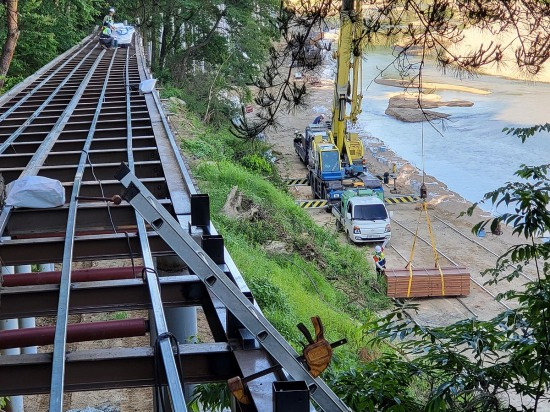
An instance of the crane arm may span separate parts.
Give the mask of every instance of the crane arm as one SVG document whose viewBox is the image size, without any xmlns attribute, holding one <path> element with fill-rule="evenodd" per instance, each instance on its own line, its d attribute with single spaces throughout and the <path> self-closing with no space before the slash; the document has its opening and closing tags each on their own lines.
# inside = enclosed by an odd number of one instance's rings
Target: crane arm
<svg viewBox="0 0 550 412">
<path fill-rule="evenodd" d="M 346 124 L 348 119 L 355 123 L 361 110 L 362 95 L 360 86 L 361 78 L 363 38 L 362 13 L 361 0 L 342 0 L 340 15 L 341 22 L 338 48 L 336 52 L 337 64 L 337 71 L 332 112 L 332 135 L 334 143 L 343 157 L 347 157 L 349 163 L 353 163 L 351 153 L 347 153 L 346 142 L 347 133 Z M 350 115 L 347 114 L 347 103 L 351 103 Z"/>
</svg>

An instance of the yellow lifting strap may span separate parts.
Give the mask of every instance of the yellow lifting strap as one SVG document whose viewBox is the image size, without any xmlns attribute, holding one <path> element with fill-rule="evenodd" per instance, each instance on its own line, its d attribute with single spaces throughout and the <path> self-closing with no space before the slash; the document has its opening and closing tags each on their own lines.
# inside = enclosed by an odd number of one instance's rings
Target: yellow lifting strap
<svg viewBox="0 0 550 412">
<path fill-rule="evenodd" d="M 434 258 L 435 266 L 439 271 L 441 279 L 442 296 L 445 296 L 445 285 L 443 273 L 440 266 L 439 262 L 439 258 L 436 247 L 434 234 L 432 229 L 431 222 L 429 218 L 426 201 L 423 201 L 421 210 L 418 218 L 417 223 L 416 231 L 414 237 L 410 255 L 409 260 L 406 266 L 409 270 L 409 280 L 407 292 L 407 297 L 410 297 L 412 285 L 413 277 L 413 273 L 412 264 L 420 223 L 421 218 L 424 211 L 426 219 L 429 234 Z"/>
</svg>

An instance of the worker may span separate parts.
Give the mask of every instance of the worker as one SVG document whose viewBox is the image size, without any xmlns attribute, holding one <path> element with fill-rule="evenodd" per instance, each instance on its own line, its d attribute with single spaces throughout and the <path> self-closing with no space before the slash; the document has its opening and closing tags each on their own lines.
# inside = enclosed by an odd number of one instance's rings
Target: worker
<svg viewBox="0 0 550 412">
<path fill-rule="evenodd" d="M 313 124 L 319 124 L 323 121 L 325 117 L 324 114 L 321 114 L 315 118 L 313 122 Z"/>
<path fill-rule="evenodd" d="M 384 253 L 384 248 L 378 245 L 375 248 L 375 252 L 373 256 L 374 261 L 377 274 L 380 275 L 385 273 L 386 266 L 386 261 Z"/>
<path fill-rule="evenodd" d="M 110 27 L 108 26 L 104 26 L 102 32 L 100 33 L 99 40 L 100 43 L 103 48 L 108 49 L 113 45 L 114 37 L 112 36 L 112 32 Z"/>
<path fill-rule="evenodd" d="M 108 27 L 112 30 L 114 30 L 115 29 L 114 24 L 114 19 L 115 9 L 111 7 L 109 10 L 108 14 L 104 17 L 103 22 L 103 27 Z"/>
</svg>

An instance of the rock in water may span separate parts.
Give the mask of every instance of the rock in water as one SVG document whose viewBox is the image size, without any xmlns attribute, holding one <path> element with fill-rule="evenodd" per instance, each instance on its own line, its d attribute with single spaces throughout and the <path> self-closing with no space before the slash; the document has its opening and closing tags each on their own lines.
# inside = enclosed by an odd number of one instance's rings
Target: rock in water
<svg viewBox="0 0 550 412">
<path fill-rule="evenodd" d="M 394 108 L 388 107 L 384 113 L 388 115 L 394 117 L 399 120 L 406 122 L 420 122 L 428 120 L 432 121 L 433 120 L 448 118 L 450 115 L 448 114 L 437 112 L 431 110 L 427 110 L 421 111 L 420 109 L 404 108 Z"/>
</svg>

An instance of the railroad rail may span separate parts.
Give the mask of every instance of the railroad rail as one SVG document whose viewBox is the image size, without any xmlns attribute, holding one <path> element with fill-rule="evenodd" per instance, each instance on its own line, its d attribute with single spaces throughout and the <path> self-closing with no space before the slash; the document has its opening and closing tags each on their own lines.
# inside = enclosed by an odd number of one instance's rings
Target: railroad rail
<svg viewBox="0 0 550 412">
<path fill-rule="evenodd" d="M 495 257 L 499 258 L 500 255 L 487 247 L 476 240 L 468 236 L 451 224 L 436 216 L 434 216 L 435 219 L 461 236 L 466 239 L 475 244 L 481 248 Z M 517 271 L 519 275 L 532 282 L 534 279 L 530 276 L 529 276 L 519 269 L 516 265 L 511 265 Z"/>
<path fill-rule="evenodd" d="M 497 295 L 496 295 L 488 289 L 479 281 L 473 277 L 470 277 L 471 281 L 475 283 L 481 290 L 490 296 L 500 305 L 507 309 L 511 309 L 511 307 L 497 298 Z M 440 249 L 436 248 L 437 253 L 444 258 L 450 262 L 454 267 L 459 267 L 459 264 Z M 415 232 L 408 228 L 403 224 L 393 218 L 392 217 L 392 222 L 397 224 L 400 227 L 412 235 L 415 235 Z M 431 246 L 430 242 L 419 235 L 416 237 L 425 244 Z M 405 262 L 409 261 L 396 249 L 392 247 Z M 459 299 L 459 300 L 464 307 L 466 305 Z M 468 311 L 472 312 L 473 311 L 466 307 Z"/>
<path fill-rule="evenodd" d="M 0 396 L 49 393 L 49 411 L 63 411 L 63 392 L 164 385 L 167 389 L 160 396 L 166 398 L 172 410 L 186 411 L 184 384 L 224 381 L 233 376 L 248 376 L 275 365 L 268 353 L 257 344 L 252 346 L 241 325 L 224 306 L 185 265 L 128 203 L 109 202 L 124 189 L 114 175 L 123 161 L 145 186 L 193 237 L 216 263 L 253 302 L 253 297 L 215 229 L 210 223 L 208 198 L 195 188 L 164 114 L 158 93 L 140 94 L 134 86 L 150 77 L 140 39 L 136 37 L 129 48 L 102 50 L 93 34 L 0 98 L 0 172 L 6 184 L 25 176 L 42 176 L 59 180 L 65 191 L 66 205 L 50 209 L 15 208 L 4 205 L 0 214 L 0 267 L 58 263 L 57 271 L 5 275 L 0 291 L 0 319 L 57 316 L 55 331 L 48 329 L 49 340 L 37 339 L 38 328 L 11 330 L 8 338 L 21 347 L 54 342 L 53 353 L 27 353 L 0 357 Z M 70 314 L 149 309 L 149 321 L 137 319 L 109 335 L 121 337 L 149 332 L 153 341 L 149 347 L 67 351 L 67 342 L 97 338 L 106 325 L 90 323 L 75 327 L 67 321 Z M 184 343 L 186 337 L 174 339 L 167 324 L 166 312 L 172 308 L 202 306 L 215 343 Z M 248 384 L 253 403 L 242 410 L 273 410 L 272 382 L 288 378 L 283 372 L 272 372 Z M 157 265 L 162 260 L 175 265 L 176 271 L 160 277 Z M 109 268 L 83 268 L 102 261 L 110 261 Z M 164 367 L 161 374 L 156 369 L 159 363 Z"/>
</svg>

